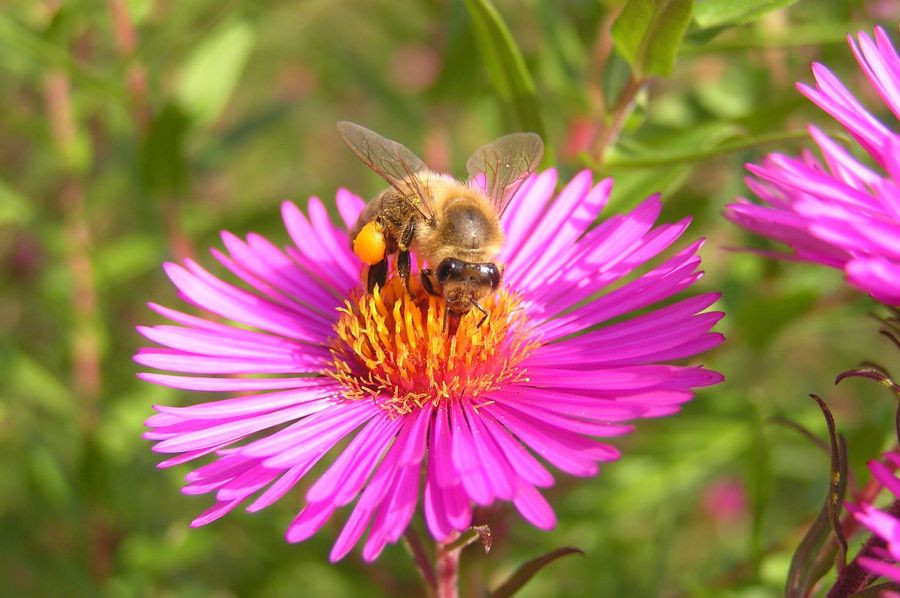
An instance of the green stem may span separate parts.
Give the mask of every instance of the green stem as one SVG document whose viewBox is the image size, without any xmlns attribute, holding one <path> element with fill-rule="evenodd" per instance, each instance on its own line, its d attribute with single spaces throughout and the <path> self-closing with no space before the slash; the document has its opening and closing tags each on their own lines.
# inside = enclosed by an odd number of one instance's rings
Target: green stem
<svg viewBox="0 0 900 598">
<path fill-rule="evenodd" d="M 413 527 L 410 525 L 404 534 L 404 543 L 417 567 L 428 590 L 429 595 L 433 595 L 437 584 L 437 580 L 433 566 L 420 537 Z"/>
</svg>

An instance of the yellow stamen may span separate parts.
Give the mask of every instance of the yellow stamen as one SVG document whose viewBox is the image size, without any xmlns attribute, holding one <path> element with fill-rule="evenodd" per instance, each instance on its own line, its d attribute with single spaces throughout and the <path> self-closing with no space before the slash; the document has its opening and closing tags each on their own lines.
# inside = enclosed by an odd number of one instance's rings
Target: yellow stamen
<svg viewBox="0 0 900 598">
<path fill-rule="evenodd" d="M 346 301 L 335 328 L 336 336 L 332 345 L 333 367 L 328 374 L 341 383 L 344 396 L 349 399 L 375 398 L 393 416 L 405 415 L 429 403 L 434 404 L 466 398 L 473 399 L 506 383 L 525 380 L 525 370 L 518 364 L 540 344 L 530 334 L 525 313 L 519 307 L 519 297 L 502 289 L 483 303 L 489 318 L 478 328 L 482 315 L 476 311 L 463 316 L 454 335 L 450 337 L 443 327 L 446 304 L 442 298 L 430 296 L 414 286 L 412 297 L 407 293 L 400 279 L 395 278 L 371 294 L 357 294 Z M 490 401 L 477 400 L 477 406 L 483 406 Z"/>
</svg>

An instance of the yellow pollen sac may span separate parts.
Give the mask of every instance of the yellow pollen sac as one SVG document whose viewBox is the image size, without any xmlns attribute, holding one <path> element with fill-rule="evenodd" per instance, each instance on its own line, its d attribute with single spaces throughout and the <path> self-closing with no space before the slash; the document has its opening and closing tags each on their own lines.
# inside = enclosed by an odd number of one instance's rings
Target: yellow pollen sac
<svg viewBox="0 0 900 598">
<path fill-rule="evenodd" d="M 362 262 L 371 265 L 378 263 L 384 258 L 386 250 L 386 242 L 382 225 L 373 220 L 364 225 L 355 238 L 353 244 L 353 251 Z"/>
<path fill-rule="evenodd" d="M 328 373 L 342 385 L 344 398 L 374 400 L 394 417 L 408 414 L 425 405 L 467 399 L 479 406 L 489 403 L 481 395 L 509 383 L 527 380 L 526 371 L 519 364 L 539 346 L 539 340 L 534 338 L 518 296 L 502 289 L 482 303 L 489 316 L 482 326 L 477 326 L 483 315 L 476 311 L 463 316 L 455 335 L 449 336 L 443 327 L 446 304 L 442 298 L 428 295 L 416 285 L 409 296 L 400 278 L 394 278 L 370 294 L 357 294 L 347 300 L 341 309 L 331 348 L 333 366 Z"/>
</svg>

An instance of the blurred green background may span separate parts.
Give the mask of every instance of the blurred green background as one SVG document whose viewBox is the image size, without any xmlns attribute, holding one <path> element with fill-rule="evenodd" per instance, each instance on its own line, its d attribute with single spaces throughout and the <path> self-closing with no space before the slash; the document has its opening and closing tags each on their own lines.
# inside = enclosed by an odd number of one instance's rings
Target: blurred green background
<svg viewBox="0 0 900 598">
<path fill-rule="evenodd" d="M 5 0 L 0 16 L 0 398 L 0 595 L 291 596 L 415 595 L 421 592 L 417 574 L 401 544 L 392 546 L 371 566 L 354 553 L 336 566 L 326 560 L 343 518 L 337 517 L 306 544 L 287 545 L 283 530 L 303 502 L 301 488 L 260 514 L 237 511 L 207 527 L 190 531 L 188 524 L 211 500 L 179 493 L 185 466 L 159 472 L 141 428 L 154 403 L 181 404 L 201 398 L 139 382 L 131 356 L 142 343 L 133 327 L 159 321 L 144 302 L 177 303 L 159 264 L 192 255 L 208 266 L 220 230 L 262 233 L 281 244 L 289 240 L 280 223 L 279 201 L 318 195 L 330 205 L 339 186 L 369 197 L 384 185 L 347 151 L 335 131 L 336 120 L 351 119 L 408 145 L 434 167 L 459 174 L 474 148 L 509 131 L 528 129 L 542 131 L 564 180 L 587 164 L 617 181 L 610 211 L 625 210 L 653 191 L 663 192 L 666 221 L 692 214 L 691 238 L 705 235 L 703 290 L 722 290 L 727 342 L 701 362 L 726 374 L 727 382 L 703 392 L 676 417 L 639 423 L 637 433 L 617 441 L 625 456 L 590 480 L 560 479 L 547 494 L 559 517 L 557 531 L 533 530 L 504 504 L 479 515 L 495 529 L 495 549 L 486 557 L 473 546 L 463 554 L 463 594 L 494 586 L 523 561 L 566 544 L 586 552 L 552 564 L 521 591 L 521 596 L 780 596 L 790 556 L 824 500 L 829 470 L 826 455 L 797 433 L 767 420 L 786 416 L 825 437 L 823 418 L 807 393 L 825 397 L 849 441 L 851 465 L 865 481 L 864 462 L 892 443 L 894 405 L 887 392 L 867 380 L 831 385 L 835 375 L 868 358 L 899 366 L 887 340 L 879 336 L 870 299 L 845 287 L 839 272 L 724 251 L 725 246 L 768 246 L 721 219 L 722 205 L 744 192 L 742 164 L 770 151 L 799 152 L 808 120 L 839 135 L 835 125 L 794 91 L 795 80 L 810 82 L 810 61 L 825 61 L 877 114 L 886 114 L 855 65 L 844 35 L 882 23 L 896 41 L 896 4 L 888 0 L 774 0 L 673 2 L 687 11 L 671 17 L 672 39 L 660 35 L 662 62 L 636 65 L 625 31 L 614 48 L 607 34 L 623 2 L 616 0 L 329 1 Z M 634 111 L 620 111 L 622 132 L 616 143 L 590 142 L 602 123 L 615 121 L 616 96 L 629 92 L 629 72 L 664 73 L 636 89 Z"/>
</svg>

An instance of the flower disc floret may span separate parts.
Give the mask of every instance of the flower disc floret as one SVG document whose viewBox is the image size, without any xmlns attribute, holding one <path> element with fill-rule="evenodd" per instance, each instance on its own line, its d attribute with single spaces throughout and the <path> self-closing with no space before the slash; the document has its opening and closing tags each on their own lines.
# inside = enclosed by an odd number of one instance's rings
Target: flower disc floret
<svg viewBox="0 0 900 598">
<path fill-rule="evenodd" d="M 376 288 L 372 295 L 358 292 L 339 309 L 341 314 L 335 328 L 337 337 L 332 345 L 333 367 L 328 373 L 341 384 L 343 397 L 354 400 L 382 397 L 378 404 L 394 416 L 406 415 L 429 404 L 435 407 L 442 403 L 467 400 L 478 406 L 479 397 L 513 382 L 527 382 L 526 369 L 519 364 L 540 345 L 527 326 L 527 317 L 516 295 L 503 289 L 485 302 L 486 318 L 481 322 L 481 314 L 468 314 L 461 319 L 457 330 L 451 335 L 447 329 L 446 302 L 415 287 L 409 295 L 399 278 L 392 278 L 384 289 Z"/>
</svg>

